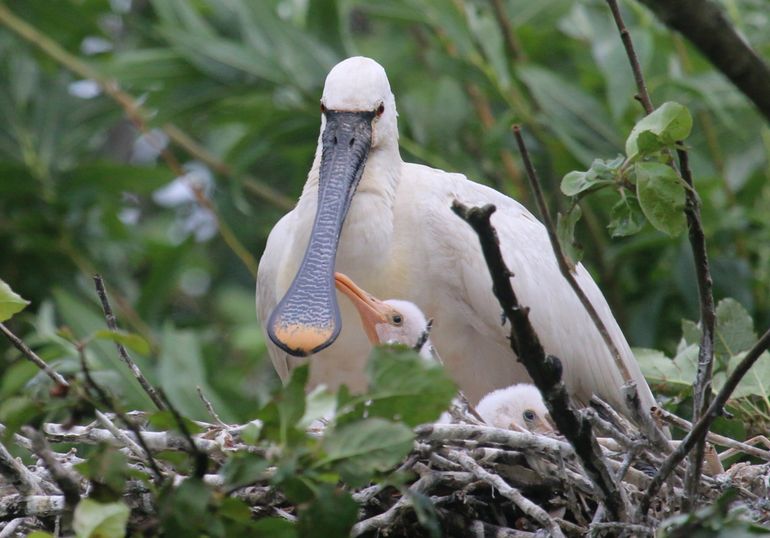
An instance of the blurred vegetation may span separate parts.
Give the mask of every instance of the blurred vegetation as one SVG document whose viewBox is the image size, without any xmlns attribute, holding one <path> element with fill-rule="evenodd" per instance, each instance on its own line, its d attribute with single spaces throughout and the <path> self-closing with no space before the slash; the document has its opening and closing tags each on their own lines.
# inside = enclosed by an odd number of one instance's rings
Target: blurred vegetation
<svg viewBox="0 0 770 538">
<path fill-rule="evenodd" d="M 10 326 L 59 371 L 73 376 L 80 370 L 75 343 L 105 326 L 90 279 L 94 271 L 104 275 L 122 328 L 142 336 L 151 346 L 134 354 L 143 370 L 188 418 L 205 418 L 205 409 L 190 388 L 199 384 L 226 421 L 251 420 L 277 384 L 254 313 L 254 280 L 248 256 L 258 259 L 270 229 L 299 194 L 315 150 L 319 121 L 318 102 L 326 72 L 341 58 L 358 54 L 372 56 L 386 68 L 397 99 L 403 159 L 463 173 L 513 196 L 532 208 L 509 128 L 520 122 L 553 206 L 565 211 L 571 202 L 558 191 L 563 175 L 590 167 L 595 158 L 610 160 L 624 152 L 626 137 L 642 115 L 625 54 L 604 1 L 365 0 L 12 0 L 0 4 L 53 42 L 21 38 L 6 20 L 0 35 L 0 277 L 32 304 Z M 689 108 L 694 124 L 687 142 L 706 231 L 716 299 L 734 298 L 730 306 L 745 334 L 770 325 L 770 128 L 743 96 L 680 37 L 669 31 L 636 2 L 621 3 L 655 103 L 675 101 Z M 599 281 L 632 346 L 660 349 L 668 356 L 692 355 L 693 332 L 699 304 L 687 234 L 669 237 L 642 220 L 638 234 L 612 238 L 608 229 L 617 195 L 607 188 L 581 200 L 582 217 L 575 230 L 584 261 Z M 0 421 L 62 419 L 70 409 L 49 403 L 47 380 L 0 340 Z M 149 401 L 118 361 L 112 341 L 94 339 L 85 351 L 96 375 L 129 408 L 149 408 Z M 730 19 L 761 55 L 770 58 L 770 13 L 764 0 L 721 0 Z M 743 404 L 766 425 L 770 407 L 767 377 L 756 376 Z M 139 110 L 118 101 L 77 69 L 80 64 L 109 80 L 139 104 Z M 731 359 L 752 344 L 749 337 L 721 357 L 723 377 Z M 688 372 L 682 390 L 669 390 L 686 409 Z M 741 424 L 719 425 L 739 438 L 748 434 Z M 654 377 L 652 381 L 671 381 L 671 372 Z M 669 364 L 649 363 L 646 373 Z M 71 56 L 53 56 L 57 47 Z"/>
</svg>

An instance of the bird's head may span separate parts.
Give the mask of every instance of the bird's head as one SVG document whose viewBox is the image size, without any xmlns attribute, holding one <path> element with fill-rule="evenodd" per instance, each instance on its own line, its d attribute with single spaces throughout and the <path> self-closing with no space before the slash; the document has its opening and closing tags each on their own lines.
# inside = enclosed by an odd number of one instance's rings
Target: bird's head
<svg viewBox="0 0 770 538">
<path fill-rule="evenodd" d="M 426 334 L 430 329 L 430 324 L 421 310 L 412 302 L 396 299 L 380 300 L 365 291 L 358 286 L 348 277 L 341 273 L 335 273 L 335 282 L 338 290 L 349 298 L 357 310 L 365 332 L 373 345 L 380 344 L 402 344 L 414 348 L 424 356 L 431 357 L 432 344 Z"/>
<path fill-rule="evenodd" d="M 359 114 L 360 121 L 371 123 L 371 150 L 377 150 L 382 146 L 397 143 L 397 114 L 395 100 L 384 68 L 377 62 L 369 58 L 357 56 L 349 58 L 337 64 L 327 75 L 320 103 L 322 115 L 322 133 L 326 131 L 330 123 L 329 118 L 337 113 Z"/>
<path fill-rule="evenodd" d="M 476 406 L 476 410 L 486 423 L 496 427 L 520 431 L 527 431 L 535 433 L 550 433 L 555 431 L 555 427 L 546 407 L 539 390 L 532 384 L 522 383 L 488 393 Z"/>
<path fill-rule="evenodd" d="M 321 100 L 322 122 L 319 146 L 321 154 L 318 181 L 318 199 L 311 236 L 299 269 L 291 285 L 272 313 L 268 322 L 267 332 L 274 343 L 292 355 L 307 355 L 320 351 L 334 342 L 341 329 L 341 319 L 334 289 L 334 270 L 337 248 L 343 224 L 370 154 L 397 143 L 395 101 L 384 69 L 376 61 L 362 57 L 353 57 L 340 62 L 328 73 Z"/>
</svg>

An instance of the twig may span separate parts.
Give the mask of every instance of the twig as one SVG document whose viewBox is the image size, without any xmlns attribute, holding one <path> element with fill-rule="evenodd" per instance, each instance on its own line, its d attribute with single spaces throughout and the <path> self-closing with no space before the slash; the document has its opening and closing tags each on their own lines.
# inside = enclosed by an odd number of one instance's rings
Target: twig
<svg viewBox="0 0 770 538">
<path fill-rule="evenodd" d="M 503 35 L 506 51 L 510 57 L 514 61 L 527 58 L 522 58 L 522 49 L 517 39 L 509 18 L 506 13 L 502 0 L 491 0 L 492 5 L 496 20 L 500 28 Z"/>
<path fill-rule="evenodd" d="M 17 518 L 7 523 L 0 532 L 0 538 L 11 538 L 14 534 L 17 528 L 24 522 L 24 518 Z"/>
<path fill-rule="evenodd" d="M 689 230 L 689 237 L 695 265 L 700 307 L 701 342 L 698 357 L 698 367 L 693 389 L 693 419 L 696 423 L 705 413 L 710 404 L 714 351 L 714 330 L 716 317 L 713 297 L 712 284 L 704 233 L 700 218 L 699 201 L 694 186 L 689 164 L 688 152 L 678 143 L 679 174 L 688 187 L 684 189 L 686 197 L 685 212 Z M 640 100 L 648 115 L 654 110 L 630 35 L 624 23 L 616 0 L 607 0 L 622 39 L 635 79 Z M 685 482 L 686 495 L 683 500 L 684 508 L 689 509 L 693 507 L 701 474 L 705 449 L 705 436 L 695 444 L 695 452 L 690 459 Z"/>
<path fill-rule="evenodd" d="M 2 323 L 0 323 L 0 330 L 13 345 L 26 357 L 51 378 L 56 384 L 66 387 L 70 386 L 67 380 L 54 370 L 41 358 L 35 353 L 19 338 L 14 334 Z M 0 10 L 3 8 L 0 4 Z"/>
<path fill-rule="evenodd" d="M 573 274 L 573 268 L 567 259 L 562 249 L 555 231 L 555 227 L 548 208 L 544 198 L 537 173 L 532 163 L 519 126 L 514 126 L 513 130 L 534 196 L 562 275 L 569 284 L 585 309 L 602 338 L 626 384 L 630 384 L 634 381 L 621 355 L 606 326 L 593 305 L 577 282 Z M 648 437 L 656 445 L 667 448 L 667 442 L 665 437 L 655 425 L 649 416 L 649 410 L 643 410 L 640 405 L 641 413 L 633 413 Z"/>
<path fill-rule="evenodd" d="M 43 460 L 49 473 L 63 494 L 64 496 L 65 506 L 72 511 L 80 500 L 79 477 L 75 477 L 70 470 L 65 469 L 55 457 L 42 434 L 28 426 L 24 426 L 23 430 L 26 436 L 32 440 L 32 444 L 35 454 Z"/>
<path fill-rule="evenodd" d="M 580 416 L 572 406 L 561 377 L 562 367 L 558 358 L 546 354 L 528 318 L 528 309 L 519 304 L 510 281 L 511 274 L 502 257 L 496 232 L 490 221 L 491 214 L 495 211 L 495 206 L 490 204 L 480 208 L 468 208 L 455 199 L 452 210 L 473 228 L 479 236 L 482 250 L 493 281 L 493 291 L 511 324 L 511 338 L 512 348 L 542 394 L 559 431 L 570 441 L 589 476 L 599 490 L 601 499 L 615 520 L 623 520 L 627 512 L 625 504 L 627 500 L 619 488 L 604 458 L 593 434 L 591 424 Z"/>
<path fill-rule="evenodd" d="M 194 464 L 194 476 L 202 480 L 208 465 L 208 457 L 204 451 L 199 450 L 183 418 L 164 393 L 161 390 L 161 395 L 168 409 L 171 413 L 174 420 L 187 443 L 187 451 L 192 456 Z"/>
<path fill-rule="evenodd" d="M 706 440 L 715 445 L 727 447 L 746 454 L 766 461 L 770 461 L 770 451 L 759 448 L 709 431 L 706 436 Z M 691 431 L 693 427 L 692 423 L 662 408 L 654 408 L 652 412 L 654 416 L 658 416 L 663 420 L 686 431 Z"/>
<path fill-rule="evenodd" d="M 221 426 L 225 428 L 229 428 L 229 425 L 222 421 L 221 419 L 214 409 L 212 403 L 207 398 L 204 394 L 200 386 L 201 385 L 197 385 L 196 390 L 199 397 L 203 403 L 212 419 Z"/>
<path fill-rule="evenodd" d="M 618 29 L 632 69 L 638 92 L 637 97 L 648 114 L 654 110 L 646 85 L 639 61 L 634 49 L 630 34 L 623 20 L 616 0 L 607 0 L 609 6 Z"/>
<path fill-rule="evenodd" d="M 670 454 L 663 463 L 650 484 L 641 501 L 642 513 L 646 513 L 650 506 L 652 498 L 656 495 L 663 483 L 676 466 L 683 460 L 696 443 L 703 441 L 712 423 L 721 413 L 722 408 L 743 377 L 753 365 L 770 346 L 770 330 L 768 330 L 747 353 L 727 379 L 722 388 L 711 403 L 706 412 L 685 437 L 675 451 Z"/>
<path fill-rule="evenodd" d="M 78 349 L 82 371 L 83 371 L 87 384 L 97 393 L 99 399 L 103 405 L 120 418 L 123 423 L 134 433 L 137 441 L 142 448 L 146 456 L 147 461 L 155 476 L 156 481 L 159 485 L 163 482 L 164 478 L 162 473 L 150 450 L 145 441 L 141 431 L 133 422 L 126 418 L 124 414 L 118 410 L 116 405 L 109 396 L 95 381 L 91 375 L 86 361 L 83 344 L 79 344 Z"/>
<path fill-rule="evenodd" d="M 751 46 L 747 40 L 728 20 L 720 3 L 710 0 L 639 0 L 649 8 L 667 25 L 680 32 L 697 47 L 707 59 L 735 84 L 738 89 L 751 100 L 766 119 L 770 121 L 770 94 L 767 90 L 770 85 L 770 66 Z"/>
<path fill-rule="evenodd" d="M 95 410 L 95 414 L 97 419 L 115 438 L 133 453 L 135 457 L 141 461 L 144 459 L 144 454 L 140 445 L 124 432 L 117 428 L 113 422 L 103 413 L 98 410 Z"/>
<path fill-rule="evenodd" d="M 52 496 L 42 495 L 24 496 L 26 495 L 6 495 L 0 497 L 0 520 L 28 517 L 48 517 L 60 514 L 64 511 L 65 507 L 64 495 L 56 495 Z"/>
<path fill-rule="evenodd" d="M 118 447 L 127 446 L 109 430 L 105 429 L 83 426 L 66 427 L 60 424 L 48 423 L 44 425 L 44 432 L 51 442 L 96 444 L 105 443 Z M 183 436 L 169 432 L 141 431 L 141 438 L 148 449 L 154 451 L 188 451 L 188 442 Z M 195 442 L 198 449 L 209 454 L 222 453 L 222 447 L 214 440 L 196 437 Z M 121 430 L 121 433 L 139 442 L 135 431 Z M 143 445 L 142 449 L 146 455 L 147 451 Z M 233 448 L 241 449 L 246 447 L 237 446 Z"/>
<path fill-rule="evenodd" d="M 522 495 L 521 492 L 507 484 L 500 476 L 489 472 L 482 467 L 466 454 L 455 450 L 448 450 L 446 453 L 447 457 L 458 463 L 468 471 L 472 473 L 478 478 L 486 482 L 496 489 L 504 496 L 510 500 L 524 513 L 530 517 L 549 532 L 551 536 L 558 538 L 564 536 L 556 522 L 540 507 Z"/>
<path fill-rule="evenodd" d="M 133 360 L 131 358 L 122 343 L 115 339 L 115 343 L 120 357 L 159 410 L 164 410 L 165 406 L 154 388 L 149 382 Z M 102 278 L 99 274 L 94 274 L 93 278 L 96 290 L 101 303 L 108 328 L 114 332 L 118 331 L 116 320 L 109 302 Z"/>
<path fill-rule="evenodd" d="M 0 442 L 0 475 L 11 479 L 11 482 L 18 491 L 25 495 L 37 495 L 44 494 L 45 492 L 41 479 L 33 473 L 30 472 L 25 465 L 11 455 L 4 445 Z"/>
<path fill-rule="evenodd" d="M 612 535 L 632 535 L 637 537 L 648 536 L 654 536 L 655 532 L 654 528 L 642 525 L 628 523 L 614 522 L 597 522 L 590 525 L 592 536 L 601 531 L 614 531 Z"/>
</svg>

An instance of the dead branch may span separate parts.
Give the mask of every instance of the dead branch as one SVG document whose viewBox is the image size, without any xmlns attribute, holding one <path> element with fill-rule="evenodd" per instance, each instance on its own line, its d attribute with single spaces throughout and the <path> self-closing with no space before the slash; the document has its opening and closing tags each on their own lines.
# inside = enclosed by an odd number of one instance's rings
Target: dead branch
<svg viewBox="0 0 770 538">
<path fill-rule="evenodd" d="M 666 0 L 639 0 L 667 25 L 678 31 L 697 47 L 704 56 L 718 69 L 727 76 L 744 95 L 749 98 L 766 119 L 770 121 L 770 67 L 728 20 L 719 4 L 711 0 L 678 0 L 674 2 Z"/>
<path fill-rule="evenodd" d="M 573 274 L 574 268 L 567 259 L 560 245 L 551 216 L 543 195 L 539 178 L 531 160 L 519 127 L 514 125 L 513 130 L 522 157 L 529 182 L 561 273 L 575 293 L 601 336 L 626 384 L 633 384 L 633 379 L 617 347 L 605 325 L 595 308 L 575 279 Z M 645 410 L 638 406 L 629 408 L 651 441 L 665 450 L 669 449 L 665 435 L 654 425 L 649 416 L 649 410 Z"/>
<path fill-rule="evenodd" d="M 551 415 L 561 433 L 570 441 L 591 479 L 601 492 L 601 498 L 614 520 L 624 520 L 627 513 L 626 500 L 610 471 L 593 434 L 591 424 L 581 416 L 572 405 L 561 377 L 562 369 L 560 359 L 545 354 L 537 336 L 528 319 L 528 308 L 520 306 L 510 282 L 512 275 L 502 257 L 496 232 L 489 219 L 496 208 L 490 204 L 480 208 L 468 208 L 455 199 L 452 210 L 473 228 L 479 236 L 482 250 L 493 281 L 493 290 L 506 316 L 511 322 L 511 346 L 517 357 L 525 366 L 530 376 L 542 394 Z"/>
</svg>

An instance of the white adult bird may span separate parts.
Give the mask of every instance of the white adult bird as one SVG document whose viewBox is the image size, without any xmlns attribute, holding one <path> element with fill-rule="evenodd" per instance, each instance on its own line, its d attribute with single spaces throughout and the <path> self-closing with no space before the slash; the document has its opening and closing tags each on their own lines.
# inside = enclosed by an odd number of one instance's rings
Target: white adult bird
<svg viewBox="0 0 770 538">
<path fill-rule="evenodd" d="M 257 287 L 258 314 L 271 342 L 269 350 L 275 369 L 286 380 L 289 370 L 312 353 L 310 387 L 323 382 L 333 389 L 344 383 L 354 392 L 366 389 L 365 362 L 372 344 L 357 326 L 355 307 L 338 303 L 334 288 L 334 270 L 343 272 L 377 296 L 409 299 L 438 323 L 431 335 L 451 375 L 473 404 L 490 391 L 530 379 L 522 365 L 513 358 L 508 339 L 509 329 L 500 324 L 500 307 L 492 291 L 492 283 L 475 233 L 449 209 L 454 199 L 470 205 L 496 204 L 497 210 L 492 217 L 519 301 L 530 309 L 530 319 L 547 353 L 561 358 L 566 386 L 578 403 L 585 405 L 594 392 L 626 414 L 621 388 L 626 376 L 635 381 L 645 410 L 654 405 L 654 399 L 626 341 L 598 287 L 581 264 L 575 268 L 575 278 L 597 310 L 621 354 L 625 375 L 619 369 L 586 311 L 560 273 L 543 225 L 517 201 L 463 176 L 402 161 L 399 151 L 395 100 L 384 69 L 370 58 L 352 57 L 337 64 L 327 76 L 321 100 L 321 128 L 315 158 L 297 206 L 277 223 L 270 235 L 259 268 Z"/>
<path fill-rule="evenodd" d="M 403 344 L 416 350 L 422 358 L 442 362 L 431 342 L 429 335 L 432 325 L 426 318 L 423 312 L 413 302 L 396 299 L 380 300 L 367 292 L 354 283 L 349 277 L 341 273 L 335 273 L 335 283 L 337 290 L 347 296 L 358 312 L 364 331 L 373 345 L 380 344 Z"/>
<path fill-rule="evenodd" d="M 520 383 L 505 388 L 496 390 L 484 396 L 475 407 L 477 412 L 487 424 L 495 427 L 537 433 L 551 433 L 555 431 L 555 427 L 553 423 L 541 394 L 537 387 L 528 383 Z"/>
</svg>

